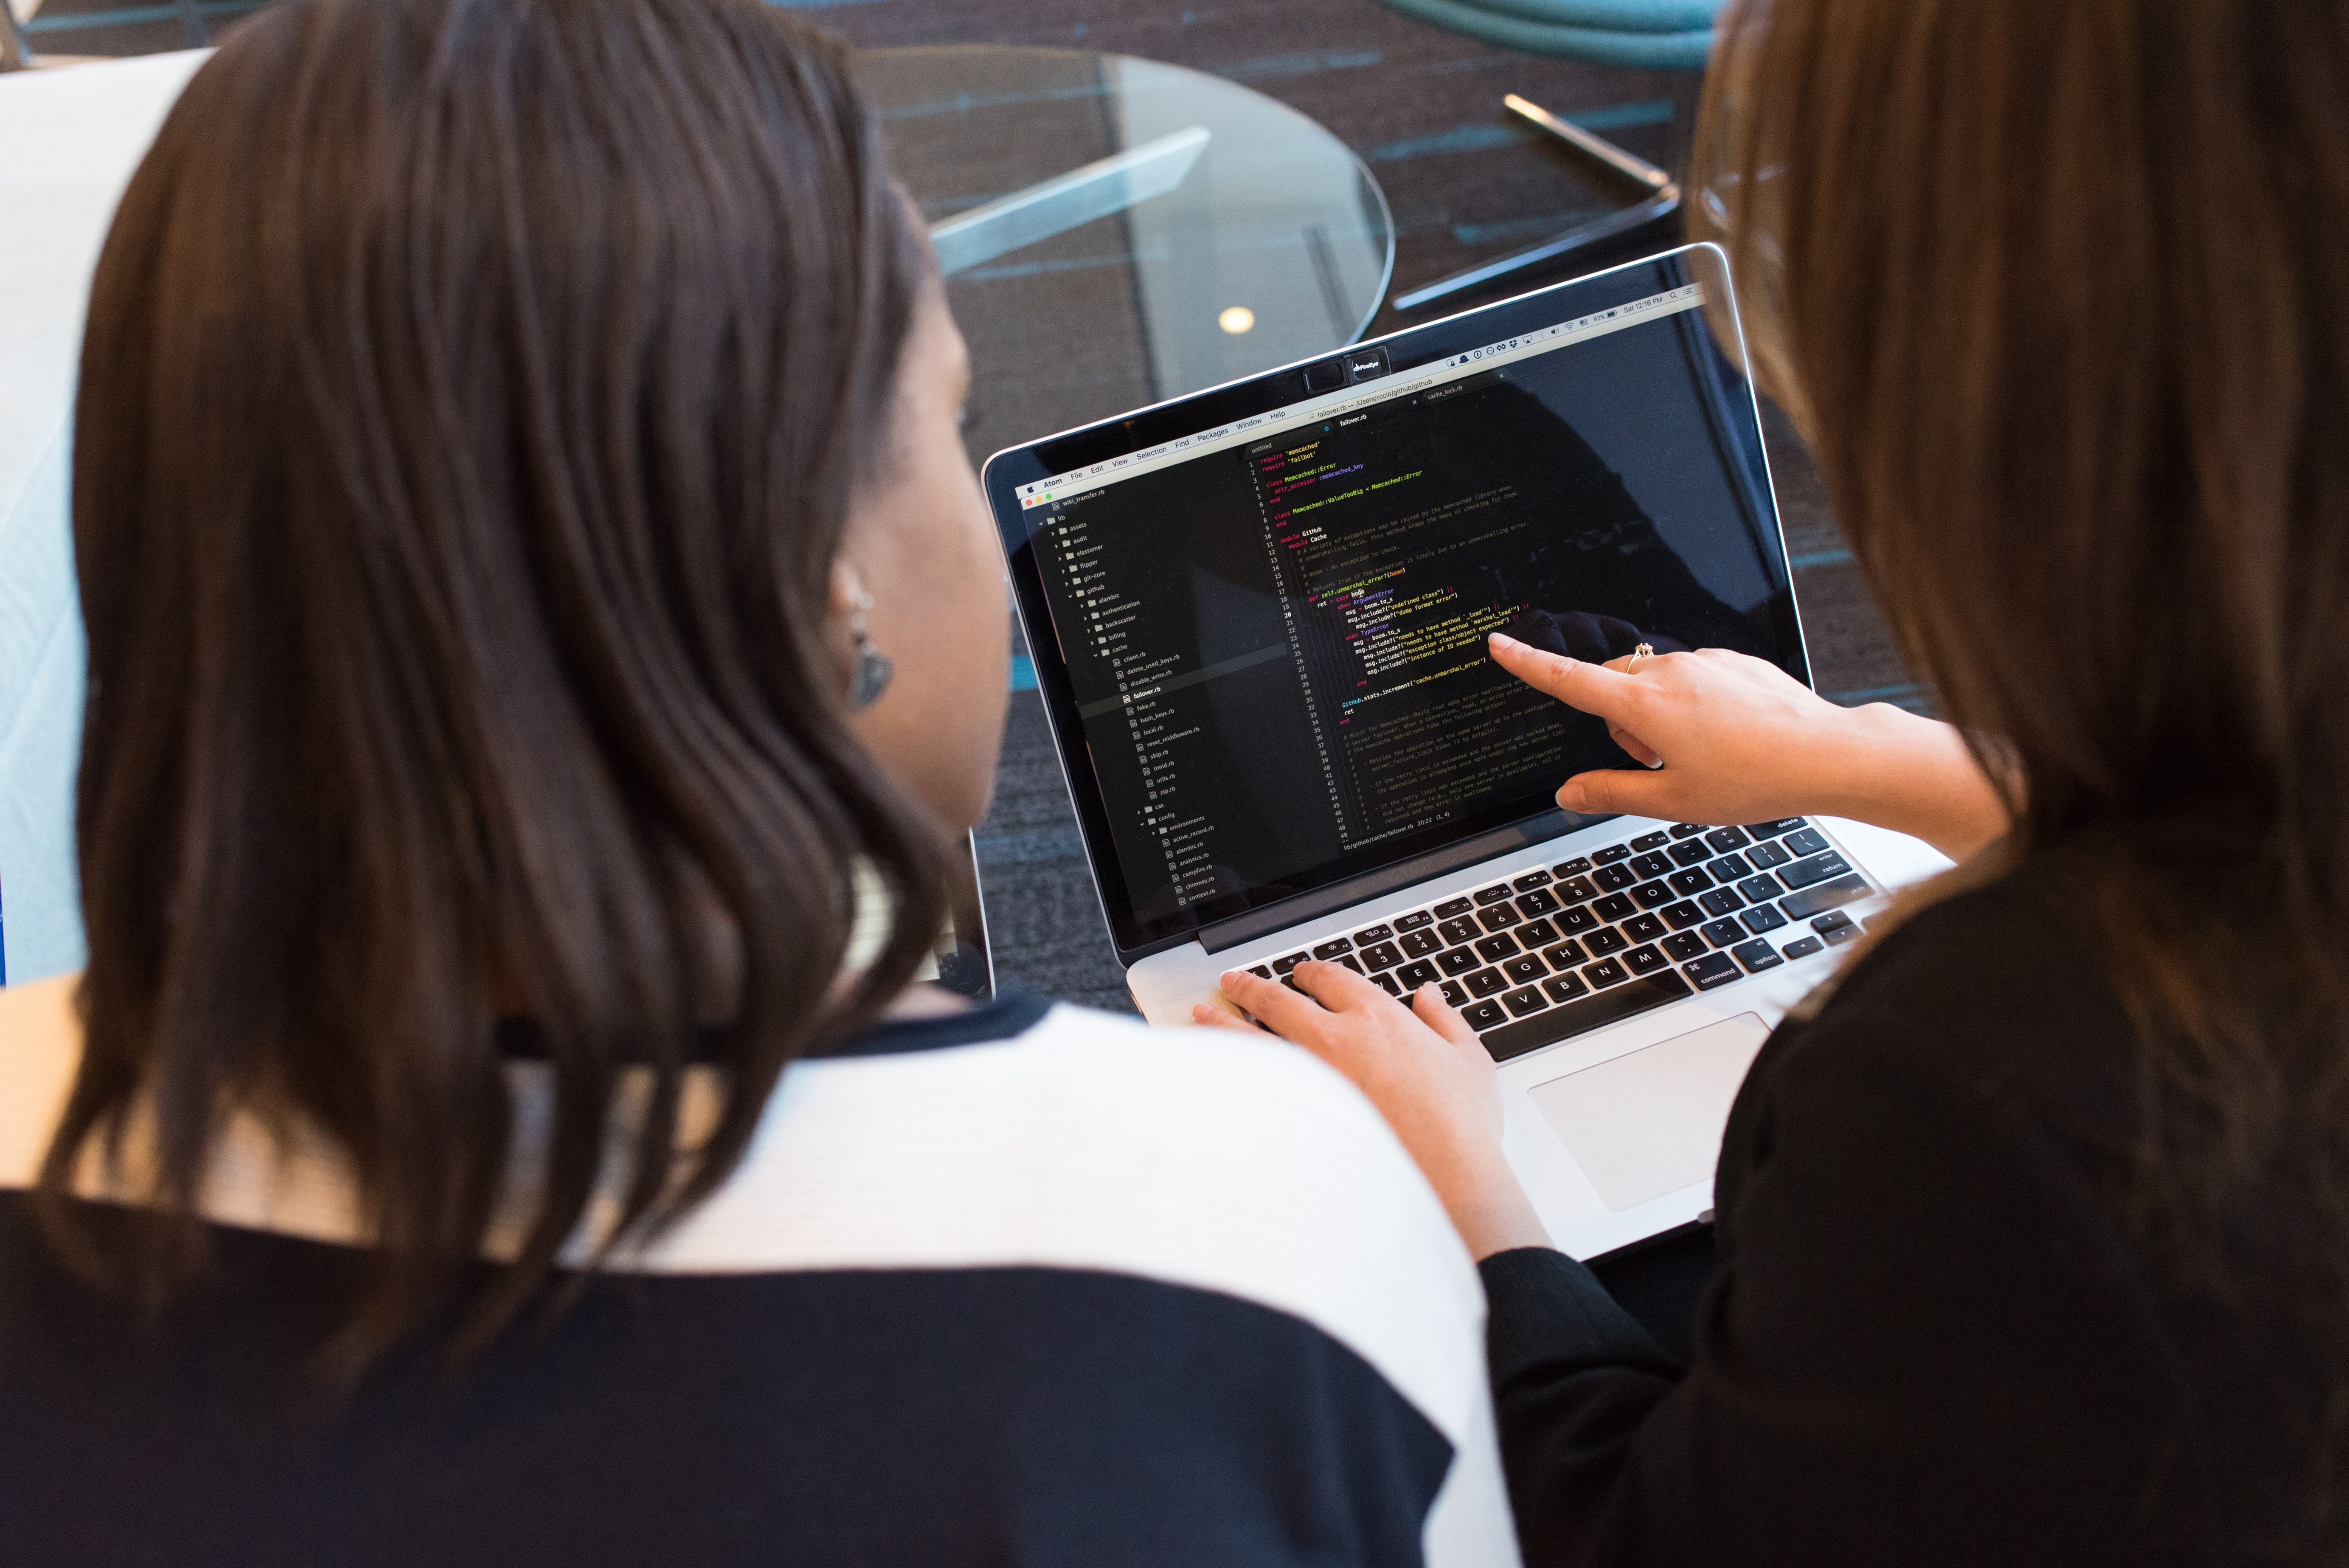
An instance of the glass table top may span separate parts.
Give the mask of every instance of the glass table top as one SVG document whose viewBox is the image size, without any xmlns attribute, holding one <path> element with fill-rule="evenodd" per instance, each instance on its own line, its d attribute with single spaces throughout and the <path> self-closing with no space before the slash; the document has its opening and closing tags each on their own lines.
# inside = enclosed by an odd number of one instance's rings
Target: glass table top
<svg viewBox="0 0 2349 1568">
<path fill-rule="evenodd" d="M 1337 349 L 1357 339 L 1382 301 L 1394 254 L 1392 224 L 1380 187 L 1350 150 L 1309 119 L 1259 93 L 1213 76 L 1135 57 L 1071 51 L 968 46 L 867 51 L 858 68 L 879 104 L 895 170 L 932 225 L 952 307 L 972 349 L 975 376 L 967 440 L 974 456 Z"/>
</svg>

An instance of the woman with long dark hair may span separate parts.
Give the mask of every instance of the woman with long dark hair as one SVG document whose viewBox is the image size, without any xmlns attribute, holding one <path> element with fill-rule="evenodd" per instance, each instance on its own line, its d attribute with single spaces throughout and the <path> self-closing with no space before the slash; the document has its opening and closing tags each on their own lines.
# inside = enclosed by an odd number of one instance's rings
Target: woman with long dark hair
<svg viewBox="0 0 2349 1568">
<path fill-rule="evenodd" d="M 916 979 L 945 920 L 949 851 L 986 808 L 1006 702 L 1007 607 L 992 528 L 957 431 L 967 366 L 931 262 L 840 48 L 757 0 L 287 0 L 247 22 L 189 84 L 125 197 L 96 277 L 78 393 L 73 514 L 91 674 L 77 819 L 88 971 L 0 997 L 0 1561 L 29 1563 L 1478 1563 L 1512 1557 L 1469 1260 L 1404 1151 L 1341 1078 L 1276 1042 L 1161 1032 L 1018 996 L 968 1011 Z"/>
<path fill-rule="evenodd" d="M 2349 15 L 2333 0 L 1748 0 L 1731 8 L 1707 86 L 1697 181 L 1722 213 L 1758 375 L 1809 438 L 1861 569 L 1955 729 L 1882 708 L 1840 711 L 1758 662 L 1716 651 L 1589 665 L 1496 639 L 1493 656 L 1530 683 L 1607 720 L 1652 769 L 1568 779 L 1561 805 L 1714 823 L 1835 812 L 1929 836 L 1964 863 L 1870 929 L 1870 946 L 1775 1032 L 1732 1112 L 1716 1180 L 1716 1265 L 1682 1366 L 1546 1237 L 1501 1158 L 1492 1064 L 1432 993 L 1409 1010 L 1335 965 L 1298 966 L 1309 999 L 1231 975 L 1226 995 L 1355 1077 L 1413 1147 L 1483 1264 L 1505 1455 L 1527 1561 L 1538 1563 L 2349 1563 Z"/>
</svg>

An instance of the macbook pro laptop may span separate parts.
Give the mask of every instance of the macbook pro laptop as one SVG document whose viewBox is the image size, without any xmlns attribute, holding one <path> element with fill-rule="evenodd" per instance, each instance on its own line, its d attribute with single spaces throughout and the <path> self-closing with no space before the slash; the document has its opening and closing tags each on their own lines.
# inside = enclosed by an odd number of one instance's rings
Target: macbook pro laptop
<svg viewBox="0 0 2349 1568">
<path fill-rule="evenodd" d="M 1485 655 L 1491 631 L 1595 661 L 1651 648 L 1732 647 L 1810 676 L 1743 344 L 1724 354 L 1702 306 L 1733 319 L 1725 256 L 1695 245 L 999 453 L 984 469 L 1030 652 L 1112 938 L 1144 1017 L 1183 1023 L 1228 967 L 1279 978 L 1309 956 L 1347 965 L 1394 994 L 1438 983 L 1501 1066 L 1509 1156 L 1558 1244 L 1588 1258 L 1703 1215 L 1728 1105 L 1765 1033 L 1830 967 L 1892 887 L 1945 863 L 1914 840 L 1826 820 L 1694 824 L 1568 814 L 1554 804 L 1557 785 L 1585 769 L 1637 767 L 1600 723 L 1515 681 Z"/>
</svg>

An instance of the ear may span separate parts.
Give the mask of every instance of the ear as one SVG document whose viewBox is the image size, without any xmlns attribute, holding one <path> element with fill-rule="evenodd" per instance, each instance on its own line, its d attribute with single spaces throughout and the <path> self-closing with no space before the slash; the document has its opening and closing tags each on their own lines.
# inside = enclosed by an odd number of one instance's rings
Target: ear
<svg viewBox="0 0 2349 1568">
<path fill-rule="evenodd" d="M 843 553 L 834 557 L 829 575 L 828 591 L 828 611 L 830 618 L 836 622 L 845 622 L 864 597 L 861 572 Z"/>
</svg>

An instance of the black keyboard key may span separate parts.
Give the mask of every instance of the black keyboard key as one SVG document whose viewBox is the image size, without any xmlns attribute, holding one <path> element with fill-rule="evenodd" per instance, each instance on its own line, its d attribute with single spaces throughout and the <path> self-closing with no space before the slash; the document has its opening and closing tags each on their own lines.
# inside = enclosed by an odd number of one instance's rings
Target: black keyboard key
<svg viewBox="0 0 2349 1568">
<path fill-rule="evenodd" d="M 1650 942 L 1661 939 L 1666 933 L 1667 927 L 1659 916 L 1652 914 L 1641 914 L 1624 923 L 1621 928 L 1625 935 L 1634 942 Z"/>
<path fill-rule="evenodd" d="M 1631 949 L 1622 955 L 1621 962 L 1634 975 L 1649 975 L 1669 968 L 1670 963 L 1657 947 L 1651 944 L 1644 944 Z"/>
<path fill-rule="evenodd" d="M 1599 869 L 1593 879 L 1599 889 L 1607 892 L 1614 892 L 1632 885 L 1640 879 L 1621 864 L 1611 864 Z"/>
<path fill-rule="evenodd" d="M 1709 889 L 1713 885 L 1713 880 L 1702 869 L 1690 869 L 1677 872 L 1667 881 L 1676 892 L 1692 897 Z"/>
<path fill-rule="evenodd" d="M 1707 943 L 1698 933 L 1692 931 L 1681 931 L 1666 937 L 1661 944 L 1664 952 L 1676 961 L 1686 962 L 1702 956 L 1708 952 Z"/>
<path fill-rule="evenodd" d="M 1770 876 L 1761 875 L 1747 880 L 1738 884 L 1737 891 L 1751 903 L 1764 903 L 1775 898 L 1784 890 Z"/>
<path fill-rule="evenodd" d="M 1358 957 L 1350 954 L 1339 956 L 1334 962 L 1352 970 L 1359 975 L 1365 973 L 1362 965 Z"/>
<path fill-rule="evenodd" d="M 1784 961 L 1774 947 L 1766 941 L 1757 939 L 1744 944 L 1731 950 L 1732 954 L 1749 973 L 1758 973 L 1782 965 Z"/>
<path fill-rule="evenodd" d="M 1806 918 L 1826 909 L 1855 902 L 1871 895 L 1873 891 L 1864 878 L 1854 873 L 1788 895 L 1780 904 L 1793 918 Z"/>
<path fill-rule="evenodd" d="M 1513 890 L 1506 884 L 1498 884 L 1477 891 L 1473 896 L 1475 905 L 1482 907 L 1511 897 Z"/>
<path fill-rule="evenodd" d="M 1536 889 L 1522 895 L 1515 901 L 1516 908 L 1528 918 L 1552 913 L 1561 906 L 1559 899 L 1548 889 Z"/>
<path fill-rule="evenodd" d="M 1430 912 L 1421 911 L 1399 917 L 1392 923 L 1396 933 L 1406 933 L 1420 930 L 1433 923 L 1435 917 Z"/>
<path fill-rule="evenodd" d="M 1423 958 L 1445 945 L 1443 936 L 1433 931 L 1418 929 L 1402 934 L 1399 944 L 1406 956 L 1413 958 Z"/>
<path fill-rule="evenodd" d="M 1379 924 L 1353 933 L 1352 938 L 1358 947 L 1366 947 L 1376 943 L 1390 940 L 1393 934 L 1392 928 L 1386 924 Z"/>
<path fill-rule="evenodd" d="M 1716 947 L 1729 947 L 1744 940 L 1747 934 L 1742 925 L 1734 920 L 1719 920 L 1701 927 L 1701 934 Z"/>
<path fill-rule="evenodd" d="M 1577 975 L 1568 974 L 1554 976 L 1543 982 L 1542 988 L 1554 1003 L 1562 1004 L 1588 994 L 1588 987 Z"/>
<path fill-rule="evenodd" d="M 1549 966 L 1537 955 L 1525 953 L 1502 965 L 1503 973 L 1514 983 L 1521 985 L 1534 984 L 1546 977 L 1550 972 Z"/>
<path fill-rule="evenodd" d="M 1280 976 L 1279 984 L 1299 995 L 1306 995 L 1299 985 L 1293 973 Z"/>
<path fill-rule="evenodd" d="M 1544 1012 L 1481 1035 L 1482 1042 L 1496 1061 L 1503 1061 L 1691 995 L 1691 986 L 1677 973 L 1667 972 L 1626 983 L 1592 995 L 1558 996 L 1559 978 L 1546 984 L 1557 1004 Z"/>
<path fill-rule="evenodd" d="M 1598 896 L 1598 890 L 1589 878 L 1578 876 L 1558 883 L 1553 891 L 1561 901 L 1568 903 L 1582 903 Z"/>
<path fill-rule="evenodd" d="M 1314 958 L 1324 961 L 1333 961 L 1342 954 L 1353 951 L 1353 943 L 1344 937 L 1340 937 L 1317 945 L 1311 950 Z"/>
<path fill-rule="evenodd" d="M 1757 869 L 1767 870 L 1787 863 L 1793 857 L 1776 843 L 1761 843 L 1747 851 L 1743 858 Z"/>
<path fill-rule="evenodd" d="M 1673 825 L 1669 830 L 1669 836 L 1675 840 L 1682 840 L 1701 835 L 1706 829 L 1699 824 L 1683 822 Z"/>
<path fill-rule="evenodd" d="M 1749 931 L 1757 935 L 1784 927 L 1787 923 L 1785 916 L 1774 907 L 1765 904 L 1749 908 L 1739 916 Z"/>
<path fill-rule="evenodd" d="M 1286 977 L 1296 965 L 1307 959 L 1308 954 L 1300 952 L 1273 960 L 1271 965 L 1272 971 L 1276 975 Z"/>
<path fill-rule="evenodd" d="M 1704 835 L 1706 842 L 1712 846 L 1717 853 L 1728 853 L 1744 848 L 1751 841 L 1744 832 L 1735 827 L 1723 827 L 1713 830 Z"/>
<path fill-rule="evenodd" d="M 1520 950 L 1518 945 L 1507 934 L 1496 934 L 1478 939 L 1473 945 L 1474 950 L 1488 963 L 1497 964 L 1517 954 Z"/>
<path fill-rule="evenodd" d="M 1592 861 L 1586 857 L 1578 857 L 1559 863 L 1550 868 L 1554 875 L 1562 878 L 1571 877 L 1587 872 L 1591 869 Z"/>
<path fill-rule="evenodd" d="M 1391 995 L 1400 997 L 1403 995 L 1403 988 L 1391 973 L 1380 973 L 1372 975 L 1371 979 Z"/>
<path fill-rule="evenodd" d="M 1713 856 L 1710 847 L 1699 840 L 1674 844 L 1668 852 L 1676 867 L 1688 868 L 1698 866 Z"/>
<path fill-rule="evenodd" d="M 1824 950 L 1825 944 L 1820 937 L 1815 935 L 1800 938 L 1788 944 L 1780 951 L 1788 961 L 1803 958 Z"/>
<path fill-rule="evenodd" d="M 1423 985 L 1435 983 L 1440 979 L 1440 973 L 1434 965 L 1423 959 L 1407 964 L 1394 973 L 1399 983 L 1408 989 L 1415 990 Z"/>
<path fill-rule="evenodd" d="M 1507 1021 L 1507 1015 L 1500 1006 L 1489 1000 L 1476 1002 L 1463 1010 L 1463 1015 L 1472 1027 L 1480 1031 L 1500 1026 Z"/>
<path fill-rule="evenodd" d="M 1666 923 L 1675 930 L 1683 930 L 1700 923 L 1704 920 L 1704 913 L 1694 902 L 1684 900 L 1667 906 L 1658 912 Z"/>
<path fill-rule="evenodd" d="M 1480 911 L 1477 918 L 1487 931 L 1496 931 L 1519 923 L 1522 918 L 1514 905 L 1509 903 L 1499 903 Z"/>
<path fill-rule="evenodd" d="M 1765 822 L 1744 824 L 1744 830 L 1757 840 L 1774 838 L 1806 826 L 1806 820 L 1798 817 Z"/>
<path fill-rule="evenodd" d="M 1788 852 L 1798 858 L 1821 852 L 1830 847 L 1826 839 L 1815 829 L 1806 828 L 1783 838 L 1780 842 Z"/>
<path fill-rule="evenodd" d="M 1249 967 L 1249 973 L 1260 978 L 1269 980 L 1275 977 L 1271 969 L 1268 966 L 1260 965 Z"/>
<path fill-rule="evenodd" d="M 1590 906 L 1579 904 L 1562 912 L 1556 917 L 1555 923 L 1562 931 L 1571 934 L 1590 930 L 1602 923 Z"/>
<path fill-rule="evenodd" d="M 1581 943 L 1568 940 L 1545 950 L 1541 954 L 1555 971 L 1564 972 L 1577 967 L 1588 961 L 1590 956 Z"/>
<path fill-rule="evenodd" d="M 1683 971 L 1700 990 L 1709 990 L 1740 978 L 1742 971 L 1726 954 L 1713 954 L 1686 965 Z"/>
<path fill-rule="evenodd" d="M 1505 994 L 1499 998 L 1513 1017 L 1524 1017 L 1545 1009 L 1551 1004 L 1538 988 L 1528 985 Z"/>
<path fill-rule="evenodd" d="M 1730 855 L 1720 858 L 1705 868 L 1714 882 L 1725 885 L 1733 883 L 1754 874 L 1754 867 L 1748 863 L 1750 856 Z"/>
<path fill-rule="evenodd" d="M 1454 898 L 1433 906 L 1433 913 L 1439 921 L 1468 913 L 1474 907 L 1473 900 L 1465 898 Z"/>
<path fill-rule="evenodd" d="M 1839 946 L 1857 939 L 1861 934 L 1861 929 L 1857 923 L 1835 928 L 1821 934 L 1829 946 Z"/>
<path fill-rule="evenodd" d="M 1560 934 L 1548 919 L 1535 919 L 1517 929 L 1514 934 L 1520 945 L 1529 950 L 1548 946 L 1560 939 Z"/>
<path fill-rule="evenodd" d="M 1536 871 L 1512 879 L 1511 884 L 1518 892 L 1526 892 L 1549 884 L 1553 879 L 1548 871 Z"/>
<path fill-rule="evenodd" d="M 1851 873 L 1852 868 L 1839 853 L 1831 851 L 1797 861 L 1779 870 L 1776 875 L 1791 889 L 1797 889 Z"/>
<path fill-rule="evenodd" d="M 1627 863 L 1627 868 L 1643 879 L 1653 879 L 1667 875 L 1675 868 L 1669 857 L 1660 854 L 1651 853 L 1640 856 Z"/>
<path fill-rule="evenodd" d="M 1361 949 L 1360 955 L 1367 968 L 1374 972 L 1391 969 L 1403 961 L 1403 954 L 1393 943 L 1381 941 Z"/>
<path fill-rule="evenodd" d="M 1469 948 L 1464 946 L 1449 949 L 1440 954 L 1434 962 L 1445 976 L 1457 976 L 1480 966 L 1483 961 Z"/>
<path fill-rule="evenodd" d="M 1448 979 L 1440 982 L 1440 994 L 1445 1002 L 1455 1008 L 1464 1007 L 1472 1000 L 1457 979 Z"/>
<path fill-rule="evenodd" d="M 1814 931 L 1823 934 L 1841 928 L 1853 926 L 1855 923 L 1849 914 L 1839 910 L 1816 916 L 1810 923 Z"/>
<path fill-rule="evenodd" d="M 1630 898 L 1621 893 L 1613 893 L 1594 903 L 1590 907 L 1594 913 L 1609 923 L 1628 918 L 1637 912 L 1637 906 Z"/>
<path fill-rule="evenodd" d="M 1653 911 L 1675 901 L 1678 896 L 1661 881 L 1644 882 L 1632 890 L 1631 897 L 1644 910 Z"/>
<path fill-rule="evenodd" d="M 1728 888 L 1715 888 L 1701 895 L 1697 902 L 1706 913 L 1717 916 L 1732 913 L 1743 906 L 1744 901 L 1733 890 Z"/>
<path fill-rule="evenodd" d="M 1622 983 L 1631 976 L 1618 959 L 1609 958 L 1588 966 L 1581 973 L 1583 977 L 1593 989 L 1601 989 Z"/>
<path fill-rule="evenodd" d="M 1584 946 L 1594 955 L 1604 955 L 1620 952 L 1630 944 L 1619 931 L 1612 927 L 1607 927 L 1591 933 L 1580 939 Z"/>
<path fill-rule="evenodd" d="M 1489 967 L 1478 970 L 1467 975 L 1463 983 L 1472 996 L 1480 998 L 1491 996 L 1509 988 L 1511 984 L 1497 969 Z"/>
<path fill-rule="evenodd" d="M 1660 830 L 1635 837 L 1628 846 L 1636 852 L 1651 851 L 1661 848 L 1669 842 L 1671 838 L 1669 831 Z"/>
<path fill-rule="evenodd" d="M 1448 919 L 1438 925 L 1437 931 L 1447 945 L 1455 945 L 1472 941 L 1482 933 L 1480 927 L 1471 919 L 1463 916 Z"/>
<path fill-rule="evenodd" d="M 1597 851 L 1588 858 L 1593 865 L 1603 866 L 1627 859 L 1633 851 L 1626 845 L 1619 844 Z"/>
</svg>

